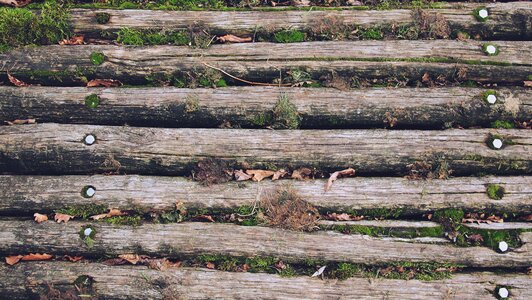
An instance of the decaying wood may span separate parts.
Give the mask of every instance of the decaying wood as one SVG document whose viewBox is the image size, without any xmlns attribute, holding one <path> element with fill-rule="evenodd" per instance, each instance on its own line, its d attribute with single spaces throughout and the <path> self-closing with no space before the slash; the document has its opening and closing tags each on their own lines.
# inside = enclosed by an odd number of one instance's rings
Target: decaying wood
<svg viewBox="0 0 532 300">
<path fill-rule="evenodd" d="M 7 255 L 22 253 L 40 253 L 94 256 L 134 253 L 155 256 L 193 256 L 203 254 L 216 254 L 240 256 L 273 256 L 288 262 L 316 259 L 327 261 L 342 261 L 355 263 L 374 264 L 389 263 L 399 261 L 454 263 L 474 267 L 529 267 L 532 260 L 532 254 L 529 243 L 523 244 L 520 248 L 501 254 L 485 247 L 458 247 L 451 245 L 442 245 L 388 241 L 363 235 L 348 235 L 332 232 L 304 233 L 258 226 L 242 226 L 231 224 L 189 222 L 177 224 L 145 224 L 137 227 L 117 226 L 100 223 L 90 224 L 96 232 L 93 245 L 90 249 L 80 237 L 79 232 L 87 223 L 71 221 L 67 224 L 58 224 L 54 222 L 44 222 L 40 224 L 33 221 L 17 221 L 5 220 L 0 222 L 0 252 Z"/>
<path fill-rule="evenodd" d="M 315 25 L 318 21 L 328 18 L 334 20 L 339 24 L 367 26 L 389 24 L 410 24 L 419 22 L 411 10 L 403 9 L 375 11 L 358 10 L 326 11 L 313 10 L 305 11 L 183 11 L 115 10 L 96 10 L 78 9 L 72 11 L 72 19 L 74 30 L 78 33 L 93 35 L 98 35 L 101 30 L 115 32 L 124 27 L 131 27 L 137 29 L 186 29 L 193 24 L 200 23 L 208 27 L 212 33 L 221 34 L 252 34 L 257 30 L 272 31 L 289 28 L 304 30 Z M 452 30 L 462 30 L 473 34 L 481 34 L 484 38 L 495 39 L 515 38 L 530 39 L 532 32 L 530 23 L 531 9 L 528 2 L 512 2 L 508 3 L 462 3 L 460 9 L 440 9 L 424 10 L 430 14 L 441 14 L 449 23 Z M 484 6 L 489 9 L 490 17 L 487 22 L 478 22 L 473 15 L 473 10 L 480 6 Z M 111 16 L 108 24 L 98 24 L 95 17 L 97 13 L 107 13 Z"/>
<path fill-rule="evenodd" d="M 486 129 L 437 131 L 335 130 L 277 130 L 217 129 L 186 129 L 115 127 L 87 125 L 61 125 L 49 123 L 18 126 L 5 126 L 0 128 L 0 171 L 22 174 L 84 174 L 98 172 L 122 171 L 128 174 L 184 175 L 188 173 L 197 162 L 206 157 L 212 157 L 227 161 L 230 167 L 241 167 L 245 165 L 247 169 L 263 169 L 272 164 L 282 168 L 313 167 L 329 172 L 354 167 L 359 175 L 388 174 L 406 174 L 409 165 L 417 161 L 431 163 L 443 173 L 451 169 L 455 175 L 468 175 L 480 172 L 498 174 L 530 174 L 532 170 L 532 130 L 504 130 Z M 487 141 L 492 133 L 512 143 L 497 151 L 487 147 Z M 97 139 L 93 145 L 87 145 L 82 142 L 89 133 Z"/>
<path fill-rule="evenodd" d="M 380 227 L 384 228 L 405 229 L 428 228 L 437 227 L 442 226 L 436 222 L 424 221 L 415 221 L 393 220 L 371 220 L 349 221 L 338 221 L 322 220 L 318 221 L 319 225 L 328 226 L 342 225 L 353 226 L 353 225 L 357 226 Z"/>
<path fill-rule="evenodd" d="M 327 192 L 323 190 L 325 180 L 298 181 L 294 180 L 271 181 L 265 180 L 259 183 L 250 182 L 246 184 L 236 182 L 209 186 L 205 186 L 185 178 L 137 176 L 0 176 L 0 213 L 31 215 L 36 212 L 48 212 L 70 206 L 96 204 L 124 210 L 135 208 L 145 212 L 154 211 L 169 211 L 174 209 L 176 202 L 182 202 L 187 209 L 225 209 L 230 210 L 243 205 L 253 205 L 260 195 L 277 188 L 289 186 L 304 199 L 324 211 L 359 211 L 377 208 L 400 209 L 406 214 L 419 214 L 445 208 L 453 207 L 473 211 L 490 211 L 521 214 L 532 211 L 532 177 L 473 177 L 453 178 L 446 180 L 411 180 L 400 178 L 344 178 L 336 181 L 332 189 Z M 491 183 L 501 185 L 505 190 L 505 196 L 499 200 L 490 199 L 486 193 L 486 186 Z M 81 191 L 87 184 L 96 188 L 96 194 L 91 198 L 82 198 Z"/>
<path fill-rule="evenodd" d="M 335 89 L 321 88 L 231 87 L 220 89 L 187 89 L 170 87 L 148 88 L 118 88 L 36 87 L 25 89 L 10 87 L 0 87 L 0 120 L 36 118 L 37 122 L 78 123 L 108 125 L 122 125 L 164 127 L 216 127 L 227 124 L 249 128 L 258 126 L 254 119 L 258 115 L 271 113 L 281 95 L 286 95 L 295 106 L 301 119 L 301 128 L 360 128 L 369 127 L 414 128 L 441 128 L 451 123 L 463 126 L 481 126 L 497 120 L 516 120 L 527 121 L 532 119 L 532 91 L 518 88 L 497 90 L 498 97 L 502 102 L 489 107 L 481 96 L 485 89 L 469 88 L 415 88 L 393 89 L 378 88 L 344 91 Z M 94 93 L 101 99 L 97 108 L 86 108 L 85 97 Z"/>
<path fill-rule="evenodd" d="M 215 45 L 205 50 L 171 46 L 138 47 L 85 45 L 76 47 L 50 46 L 35 48 L 18 49 L 0 55 L 0 59 L 14 76 L 26 82 L 59 85 L 85 85 L 87 79 L 102 78 L 117 79 L 124 83 L 139 84 L 150 83 L 149 78 L 157 77 L 169 80 L 176 78 L 183 81 L 206 71 L 217 72 L 204 64 L 219 68 L 234 76 L 254 82 L 271 82 L 281 77 L 286 78 L 290 72 L 297 70 L 306 72 L 314 80 L 319 80 L 325 76 L 334 76 L 348 80 L 353 78 L 362 79 L 382 79 L 412 84 L 421 80 L 427 72 L 434 81 L 438 78 L 452 82 L 468 80 L 522 85 L 532 70 L 530 63 L 532 56 L 529 51 L 531 42 L 500 42 L 501 52 L 497 58 L 489 57 L 481 52 L 481 42 L 417 41 L 399 41 L 391 42 L 398 48 L 390 47 L 389 41 L 357 41 L 355 42 L 318 42 L 287 44 L 255 43 Z M 427 58 L 439 55 L 452 60 L 463 60 L 496 61 L 496 65 L 473 65 L 466 63 L 432 62 Z M 101 66 L 94 66 L 89 57 L 95 52 L 102 52 L 107 59 Z M 447 44 L 454 45 L 452 52 L 448 51 Z M 500 62 L 525 65 L 500 65 Z M 438 50 L 440 46 L 445 50 Z M 230 82 L 234 79 L 226 78 Z"/>
<path fill-rule="evenodd" d="M 388 297 L 392 299 L 477 299 L 494 299 L 495 289 L 499 286 L 509 286 L 512 299 L 526 299 L 531 293 L 532 280 L 528 276 L 520 274 L 496 274 L 485 272 L 453 275 L 451 279 L 433 281 L 403 280 L 356 278 L 344 280 L 323 280 L 306 277 L 284 278 L 273 274 L 225 272 L 205 269 L 175 268 L 159 271 L 142 266 L 108 266 L 98 263 L 36 262 L 18 264 L 14 266 L 0 265 L 0 292 L 11 299 L 25 299 L 47 293 L 47 283 L 59 289 L 74 288 L 73 283 L 79 276 L 89 276 L 93 281 L 92 293 L 106 299 L 212 299 L 222 295 L 226 298 L 261 299 L 318 299 L 331 298 L 382 299 Z"/>
<path fill-rule="evenodd" d="M 463 224 L 466 226 L 472 228 L 484 229 L 489 230 L 508 230 L 517 229 L 532 230 L 532 222 L 506 222 L 502 223 L 484 223 L 476 224 L 478 223 L 473 223 Z"/>
</svg>

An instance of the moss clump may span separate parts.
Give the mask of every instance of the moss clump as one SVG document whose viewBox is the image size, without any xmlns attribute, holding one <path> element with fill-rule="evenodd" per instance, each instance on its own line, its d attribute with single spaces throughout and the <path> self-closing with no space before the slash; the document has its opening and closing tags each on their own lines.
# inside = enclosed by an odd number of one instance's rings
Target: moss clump
<svg viewBox="0 0 532 300">
<path fill-rule="evenodd" d="M 185 100 L 184 109 L 185 112 L 188 113 L 192 113 L 198 111 L 200 106 L 199 103 L 199 99 L 197 96 L 193 95 L 188 95 Z"/>
<path fill-rule="evenodd" d="M 273 117 L 270 111 L 265 113 L 260 113 L 256 114 L 253 116 L 251 121 L 254 125 L 262 127 L 267 126 L 269 126 L 273 121 Z"/>
<path fill-rule="evenodd" d="M 40 14 L 35 13 L 25 8 L 0 8 L 0 48 L 5 50 L 12 47 L 36 44 L 38 45 L 55 44 L 64 39 L 67 39 L 72 34 L 69 21 L 70 16 L 67 10 L 55 1 L 46 1 L 43 5 Z"/>
<path fill-rule="evenodd" d="M 492 128 L 496 128 L 511 129 L 515 128 L 515 127 L 514 123 L 506 121 L 498 120 L 495 121 L 491 123 L 491 125 Z"/>
<path fill-rule="evenodd" d="M 368 28 L 360 31 L 360 38 L 366 40 L 379 40 L 383 38 L 384 34 L 380 28 L 376 27 L 371 27 L 373 28 Z"/>
<path fill-rule="evenodd" d="M 105 60 L 105 56 L 103 53 L 99 52 L 92 52 L 90 56 L 91 63 L 96 66 L 102 65 Z"/>
<path fill-rule="evenodd" d="M 108 23 L 111 17 L 109 13 L 105 13 L 101 12 L 100 13 L 96 13 L 95 17 L 98 24 L 104 24 Z"/>
<path fill-rule="evenodd" d="M 274 33 L 273 37 L 273 41 L 279 43 L 288 43 L 301 42 L 305 41 L 306 36 L 304 32 L 297 30 L 282 30 L 275 33 Z"/>
<path fill-rule="evenodd" d="M 271 267 L 275 265 L 275 264 L 278 260 L 272 257 L 259 257 L 258 256 L 254 257 L 246 258 L 245 263 L 249 265 L 250 267 L 250 271 L 255 272 L 271 272 Z"/>
<path fill-rule="evenodd" d="M 433 219 L 437 222 L 441 223 L 446 221 L 450 221 L 454 224 L 460 224 L 465 215 L 465 213 L 462 209 L 448 208 L 450 209 L 445 209 L 436 211 L 433 215 Z"/>
<path fill-rule="evenodd" d="M 85 97 L 85 105 L 89 108 L 93 109 L 99 106 L 100 100 L 99 96 L 95 94 L 92 94 Z"/>
<path fill-rule="evenodd" d="M 117 225 L 140 226 L 142 223 L 142 216 L 138 215 L 132 215 L 130 216 L 115 216 L 107 218 L 101 219 L 104 221 L 110 224 Z"/>
<path fill-rule="evenodd" d="M 327 226 L 323 226 L 330 229 L 344 233 L 353 234 L 361 234 L 375 237 L 382 236 L 392 237 L 407 238 L 430 237 L 444 237 L 444 230 L 442 226 L 419 228 L 397 228 L 381 227 L 358 225 L 336 225 L 331 228 Z"/>
<path fill-rule="evenodd" d="M 295 129 L 299 128 L 300 122 L 300 117 L 294 104 L 290 102 L 290 100 L 286 94 L 282 94 L 279 98 L 273 110 L 273 121 L 272 128 L 279 129 Z"/>
<path fill-rule="evenodd" d="M 191 41 L 187 33 L 183 31 L 171 31 L 169 32 L 163 31 L 145 30 L 143 31 L 125 27 L 120 29 L 120 31 L 116 32 L 117 37 L 116 41 L 123 44 L 128 45 L 142 46 L 145 45 L 189 45 Z"/>
<path fill-rule="evenodd" d="M 485 54 L 489 56 L 495 56 L 499 54 L 500 50 L 498 46 L 494 44 L 490 43 L 485 43 L 482 45 L 482 49 Z M 490 47 L 491 46 L 495 48 L 495 52 L 493 53 L 488 52 L 488 47 Z"/>
<path fill-rule="evenodd" d="M 107 213 L 109 209 L 104 205 L 88 204 L 86 205 L 79 205 L 63 208 L 56 211 L 58 213 L 60 213 L 65 214 L 84 219 L 88 219 L 90 216 Z"/>
<path fill-rule="evenodd" d="M 505 191 L 505 190 L 502 186 L 495 184 L 488 184 L 486 188 L 486 190 L 487 194 L 490 199 L 499 200 L 503 198 Z"/>
<path fill-rule="evenodd" d="M 80 230 L 79 235 L 82 240 L 87 246 L 88 248 L 92 248 L 94 244 L 94 239 L 96 234 L 96 230 L 91 226 L 90 225 L 88 226 L 83 226 Z M 88 235 L 85 233 L 89 233 Z"/>
</svg>

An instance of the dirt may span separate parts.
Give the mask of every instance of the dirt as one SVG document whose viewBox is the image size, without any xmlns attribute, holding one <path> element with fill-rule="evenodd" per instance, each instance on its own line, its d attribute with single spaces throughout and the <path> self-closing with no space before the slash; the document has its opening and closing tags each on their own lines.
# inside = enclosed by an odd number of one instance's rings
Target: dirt
<svg viewBox="0 0 532 300">
<path fill-rule="evenodd" d="M 232 174 L 233 172 L 227 163 L 221 160 L 212 158 L 207 158 L 198 162 L 194 168 L 192 172 L 192 176 L 194 180 L 199 182 L 204 185 L 208 185 L 224 183 L 230 181 L 232 178 Z"/>
</svg>

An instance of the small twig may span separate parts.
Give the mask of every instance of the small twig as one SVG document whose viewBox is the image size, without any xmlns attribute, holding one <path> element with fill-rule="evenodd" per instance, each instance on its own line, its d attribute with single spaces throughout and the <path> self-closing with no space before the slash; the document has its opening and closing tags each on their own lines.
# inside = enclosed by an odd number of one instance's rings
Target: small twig
<svg viewBox="0 0 532 300">
<path fill-rule="evenodd" d="M 280 84 L 282 83 L 276 84 L 266 83 L 254 82 L 239 78 L 233 75 L 232 75 L 221 69 L 208 64 L 204 62 L 203 63 L 204 65 L 208 67 L 216 70 L 238 81 L 253 85 L 266 86 L 291 86 L 291 84 Z"/>
<path fill-rule="evenodd" d="M 248 217 L 254 215 L 256 213 L 255 211 L 259 202 L 260 198 L 261 191 L 260 189 L 260 185 L 261 184 L 257 183 L 257 195 L 254 203 L 253 208 L 250 214 L 243 215 L 238 213 L 236 214 L 240 217 Z"/>
</svg>

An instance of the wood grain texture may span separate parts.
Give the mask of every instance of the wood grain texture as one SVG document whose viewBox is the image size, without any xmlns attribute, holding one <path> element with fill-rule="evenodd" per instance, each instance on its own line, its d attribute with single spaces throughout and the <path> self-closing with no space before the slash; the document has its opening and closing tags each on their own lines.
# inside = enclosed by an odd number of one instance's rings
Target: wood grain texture
<svg viewBox="0 0 532 300">
<path fill-rule="evenodd" d="M 108 266 L 98 263 L 36 262 L 29 262 L 12 266 L 0 265 L 0 292 L 11 299 L 25 299 L 47 293 L 47 283 L 57 288 L 74 288 L 73 282 L 80 276 L 84 275 L 93 278 L 93 292 L 103 299 L 170 299 L 174 297 L 185 299 L 208 299 L 217 298 L 222 295 L 226 298 L 237 299 L 354 299 L 382 299 L 388 297 L 392 299 L 465 299 L 469 300 L 484 299 L 496 299 L 494 295 L 497 286 L 511 286 L 510 293 L 512 299 L 527 299 L 531 292 L 532 280 L 528 276 L 520 274 L 497 274 L 482 272 L 455 275 L 450 279 L 434 281 L 403 280 L 352 278 L 343 281 L 327 280 L 305 277 L 284 278 L 277 275 L 258 273 L 247 273 L 225 272 L 203 269 L 181 268 L 173 268 L 162 272 L 142 266 Z"/>
<path fill-rule="evenodd" d="M 136 208 L 145 212 L 154 211 L 169 211 L 175 208 L 175 202 L 180 201 L 189 209 L 232 209 L 244 205 L 251 205 L 265 193 L 280 187 L 290 187 L 305 200 L 325 211 L 333 211 L 364 210 L 377 208 L 400 209 L 406 214 L 421 214 L 444 208 L 452 207 L 474 211 L 490 211 L 523 214 L 532 213 L 532 177 L 469 177 L 424 181 L 399 178 L 344 178 L 337 180 L 329 192 L 324 192 L 325 180 L 315 180 L 301 181 L 291 180 L 238 183 L 234 182 L 209 186 L 205 186 L 184 178 L 139 176 L 0 176 L 0 214 L 10 214 L 31 215 L 35 212 L 49 212 L 63 207 L 88 204 L 106 205 L 110 208 L 127 209 Z M 499 200 L 490 199 L 486 193 L 486 186 L 491 183 L 505 187 L 505 196 Z M 92 185 L 96 190 L 96 194 L 91 198 L 82 198 L 81 191 L 85 185 Z"/>
<path fill-rule="evenodd" d="M 231 33 L 236 34 L 252 34 L 257 30 L 263 30 L 272 31 L 289 28 L 305 30 L 313 26 L 319 20 L 330 18 L 337 20 L 346 25 L 359 25 L 366 26 L 388 24 L 410 24 L 418 21 L 408 9 L 386 10 L 303 11 L 273 11 L 269 12 L 259 11 L 178 11 L 120 10 L 98 10 L 76 9 L 72 11 L 72 21 L 75 32 L 91 35 L 98 35 L 100 30 L 114 32 L 123 27 L 130 27 L 138 29 L 186 29 L 194 23 L 200 22 L 206 25 L 212 33 L 219 34 Z M 425 10 L 430 14 L 440 14 L 444 16 L 453 30 L 463 30 L 473 35 L 478 34 L 487 39 L 497 39 L 512 38 L 531 39 L 532 29 L 530 24 L 531 10 L 529 2 L 511 2 L 509 3 L 460 3 L 460 8 L 456 8 Z M 473 16 L 473 10 L 480 6 L 484 6 L 489 9 L 490 17 L 487 22 L 478 22 Z M 95 17 L 98 12 L 107 12 L 111 17 L 107 24 L 98 24 Z"/>
<path fill-rule="evenodd" d="M 18 126 L 5 126 L 0 128 L 0 171 L 24 174 L 84 174 L 98 172 L 120 171 L 129 174 L 183 175 L 188 173 L 197 162 L 210 156 L 229 162 L 229 166 L 239 167 L 243 164 L 249 169 L 264 168 L 273 165 L 284 168 L 313 167 L 326 171 L 334 171 L 353 166 L 360 175 L 384 174 L 391 175 L 401 175 L 407 173 L 407 165 L 419 160 L 438 165 L 444 164 L 457 175 L 468 175 L 480 172 L 496 174 L 530 174 L 532 170 L 532 130 L 498 130 L 488 129 L 431 131 L 341 130 L 275 130 L 221 129 L 184 129 L 117 127 L 86 125 L 61 125 L 49 123 Z M 506 141 L 511 140 L 512 144 L 495 151 L 486 145 L 490 134 L 496 134 Z M 82 141 L 88 133 L 96 137 L 94 145 L 85 145 Z"/>
<path fill-rule="evenodd" d="M 233 75 L 247 80 L 259 82 L 271 82 L 281 77 L 286 78 L 289 72 L 296 69 L 307 72 L 312 79 L 318 80 L 324 76 L 334 76 L 347 78 L 402 80 L 412 85 L 419 81 L 426 72 L 434 79 L 441 77 L 451 82 L 470 80 L 481 82 L 491 82 L 522 85 L 532 71 L 530 64 L 532 57 L 529 50 L 532 42 L 497 42 L 502 52 L 496 57 L 489 57 L 482 53 L 481 48 L 482 42 L 436 41 L 355 41 L 353 42 L 317 42 L 286 44 L 263 43 L 215 45 L 207 49 L 193 49 L 183 46 L 159 46 L 143 47 L 100 45 L 72 46 L 49 46 L 13 50 L 0 55 L 0 59 L 9 67 L 10 73 L 27 82 L 57 85 L 85 85 L 86 79 L 103 78 L 113 78 L 132 84 L 150 84 L 149 77 L 176 78 L 186 81 L 187 76 L 204 72 L 207 64 L 224 70 Z M 91 63 L 90 54 L 98 51 L 106 56 L 106 61 L 97 67 Z M 465 60 L 471 63 L 476 61 L 519 64 L 517 65 L 472 65 L 461 61 Z M 442 56 L 448 62 L 430 62 L 429 57 Z M 226 76 L 227 81 L 231 84 L 233 79 Z"/>
<path fill-rule="evenodd" d="M 58 255 L 62 254 L 92 256 L 115 255 L 127 253 L 178 257 L 205 254 L 217 254 L 247 257 L 252 256 L 272 256 L 288 262 L 301 261 L 305 259 L 317 259 L 327 261 L 340 261 L 372 265 L 401 261 L 455 263 L 473 267 L 500 267 L 509 268 L 530 266 L 532 260 L 531 243 L 525 243 L 517 249 L 501 254 L 484 247 L 458 247 L 451 245 L 444 245 L 388 241 L 363 235 L 348 235 L 332 232 L 305 233 L 265 227 L 215 223 L 145 224 L 137 227 L 117 226 L 100 223 L 90 224 L 96 232 L 92 248 L 88 248 L 78 234 L 85 223 L 71 221 L 67 224 L 60 224 L 50 221 L 39 224 L 33 221 L 17 221 L 5 220 L 0 222 L 0 253 L 7 255 L 11 254 L 43 252 Z"/>
<path fill-rule="evenodd" d="M 392 122 L 395 128 L 442 128 L 451 124 L 466 126 L 487 126 L 495 120 L 517 120 L 526 121 L 532 119 L 532 91 L 518 88 L 509 89 L 503 88 L 497 90 L 499 101 L 496 105 L 487 105 L 481 96 L 485 89 L 471 88 L 405 88 L 397 89 L 375 88 L 345 91 L 323 88 L 235 87 L 215 89 L 187 89 L 170 87 L 148 88 L 118 88 L 38 87 L 20 88 L 0 86 L 0 119 L 5 121 L 19 119 L 36 118 L 38 123 L 47 122 L 162 127 L 218 127 L 228 122 L 233 126 L 248 128 L 259 127 L 255 119 L 258 115 L 271 113 L 281 95 L 286 95 L 295 106 L 301 119 L 301 128 L 349 128 L 390 127 Z M 93 109 L 86 107 L 84 98 L 95 93 L 100 99 L 99 107 Z M 193 111 L 187 110 L 187 104 L 193 101 L 197 106 Z"/>
<path fill-rule="evenodd" d="M 508 230 L 517 229 L 532 230 L 532 222 L 506 222 L 504 223 L 489 223 L 491 224 L 484 223 L 476 224 L 478 223 L 463 224 L 466 226 L 472 228 L 484 229 L 489 230 Z"/>
</svg>

